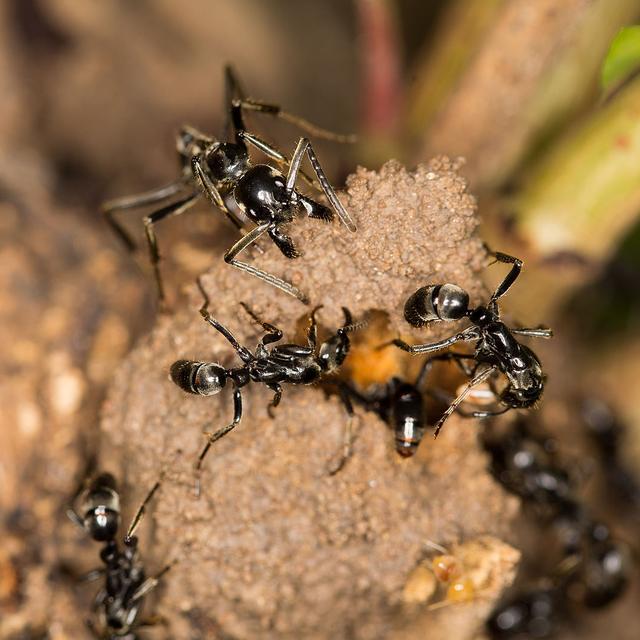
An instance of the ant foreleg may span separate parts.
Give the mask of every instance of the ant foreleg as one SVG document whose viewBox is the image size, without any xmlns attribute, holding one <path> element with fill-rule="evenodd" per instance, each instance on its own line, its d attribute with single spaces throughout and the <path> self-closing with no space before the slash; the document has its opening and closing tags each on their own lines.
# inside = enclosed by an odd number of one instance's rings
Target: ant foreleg
<svg viewBox="0 0 640 640">
<path fill-rule="evenodd" d="M 131 522 L 124 539 L 126 545 L 133 539 L 135 531 L 139 525 L 144 515 L 147 505 L 153 497 L 156 492 L 159 488 L 161 483 L 158 480 L 153 486 L 138 508 Z"/>
<path fill-rule="evenodd" d="M 225 262 L 258 278 L 271 285 L 296 298 L 305 304 L 308 304 L 308 299 L 301 291 L 291 284 L 275 276 L 253 266 L 235 259 L 236 256 L 259 238 L 264 233 L 268 231 L 273 224 L 269 222 L 258 226 L 241 238 L 225 253 L 224 258 Z"/>
<path fill-rule="evenodd" d="M 494 252 L 487 248 L 488 253 L 494 257 L 499 262 L 512 265 L 511 269 L 500 284 L 496 289 L 491 297 L 489 304 L 494 303 L 505 294 L 518 278 L 522 269 L 523 263 L 520 259 L 501 252 Z"/>
<path fill-rule="evenodd" d="M 237 134 L 238 138 L 243 142 L 250 144 L 270 158 L 283 165 L 289 166 L 291 161 L 286 155 L 272 145 L 266 142 L 257 136 L 241 129 Z M 306 183 L 313 188 L 320 190 L 320 185 L 304 172 L 300 170 L 299 174 Z"/>
</svg>

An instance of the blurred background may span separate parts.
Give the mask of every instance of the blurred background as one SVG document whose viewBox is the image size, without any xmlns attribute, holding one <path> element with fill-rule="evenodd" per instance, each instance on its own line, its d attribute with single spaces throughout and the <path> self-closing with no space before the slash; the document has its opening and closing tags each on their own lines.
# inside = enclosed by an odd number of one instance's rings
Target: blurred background
<svg viewBox="0 0 640 640">
<path fill-rule="evenodd" d="M 97 456 L 99 409 L 115 367 L 155 320 L 155 301 L 146 257 L 128 255 L 106 227 L 99 208 L 103 200 L 164 185 L 176 176 L 175 133 L 184 122 L 221 136 L 224 122 L 222 69 L 226 62 L 234 65 L 249 96 L 276 103 L 326 128 L 360 136 L 355 146 L 318 142 L 319 158 L 338 187 L 358 164 L 374 169 L 394 157 L 411 166 L 439 154 L 465 157 L 464 173 L 477 200 L 487 243 L 524 259 L 527 268 L 504 304 L 513 317 L 529 326 L 545 322 L 557 331 L 552 346 L 540 350 L 551 380 L 540 419 L 577 461 L 589 457 L 577 414 L 584 397 L 604 399 L 624 425 L 624 465 L 640 468 L 640 332 L 640 83 L 638 58 L 626 51 L 606 69 L 605 58 L 619 30 L 640 20 L 640 5 L 632 0 L 450 0 L 329 0 L 323 1 L 235 0 L 72 2 L 68 0 L 5 0 L 0 7 L 0 334 L 2 346 L 0 400 L 0 638 L 77 638 L 86 635 L 77 601 L 76 573 L 91 568 L 95 553 L 66 520 L 63 510 Z M 228 247 L 233 232 L 206 208 L 158 227 L 171 305 L 180 306 L 180 288 Z M 596 638 L 616 624 L 616 637 L 635 637 L 637 582 L 624 599 L 587 620 L 579 636 Z M 638 513 L 631 502 L 613 509 L 606 488 L 595 472 L 586 474 L 584 496 L 637 543 Z M 255 114 L 250 123 L 291 153 L 298 131 Z M 124 223 L 142 240 L 141 219 L 131 213 Z"/>
</svg>

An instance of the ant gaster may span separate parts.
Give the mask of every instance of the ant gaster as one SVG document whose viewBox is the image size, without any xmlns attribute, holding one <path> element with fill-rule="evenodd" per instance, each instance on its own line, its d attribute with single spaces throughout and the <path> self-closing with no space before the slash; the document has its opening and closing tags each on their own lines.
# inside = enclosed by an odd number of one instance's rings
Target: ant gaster
<svg viewBox="0 0 640 640">
<path fill-rule="evenodd" d="M 141 623 L 138 618 L 144 597 L 157 586 L 161 578 L 172 566 L 167 564 L 156 576 L 147 577 L 138 550 L 138 539 L 134 534 L 143 517 L 146 507 L 160 486 L 159 482 L 155 483 L 139 507 L 124 537 L 122 549 L 118 544 L 116 537 L 120 524 L 120 501 L 112 474 L 104 473 L 94 479 L 80 499 L 80 514 L 70 508 L 67 512 L 70 518 L 87 532 L 94 541 L 105 543 L 99 555 L 105 566 L 90 573 L 89 578 L 104 577 L 104 585 L 95 597 L 94 609 L 98 611 L 98 628 L 93 621 L 87 622 L 95 636 L 112 640 L 125 638 L 133 640 L 136 636 L 134 631 Z"/>
<path fill-rule="evenodd" d="M 102 206 L 108 222 L 131 251 L 136 247 L 134 241 L 114 217 L 114 212 L 135 209 L 151 205 L 163 205 L 144 218 L 145 232 L 160 300 L 165 300 L 159 265 L 160 258 L 154 225 L 167 217 L 179 215 L 194 205 L 203 195 L 240 230 L 250 223 L 256 226 L 238 240 L 223 256 L 226 262 L 274 286 L 306 303 L 306 296 L 291 284 L 274 275 L 238 260 L 237 256 L 266 233 L 286 258 L 293 259 L 299 256 L 299 251 L 283 228 L 293 221 L 296 212 L 304 212 L 308 217 L 328 221 L 334 219 L 332 210 L 295 190 L 298 175 L 317 187 L 301 170 L 300 166 L 306 154 L 318 179 L 320 188 L 344 225 L 354 233 L 356 227 L 329 182 L 308 139 L 300 138 L 291 160 L 273 146 L 247 131 L 243 119 L 243 111 L 251 110 L 282 118 L 317 136 L 342 142 L 351 141 L 351 137 L 332 134 L 282 110 L 279 106 L 245 98 L 231 69 L 225 69 L 226 87 L 226 106 L 233 131 L 233 141 L 222 142 L 191 127 L 183 127 L 177 138 L 177 149 L 182 169 L 180 177 L 164 187 L 145 193 L 107 202 Z M 259 150 L 282 167 L 288 167 L 286 174 L 268 164 L 253 164 L 249 156 L 249 146 Z"/>
<path fill-rule="evenodd" d="M 486 417 L 503 413 L 512 408 L 525 408 L 533 406 L 542 395 L 545 377 L 539 360 L 533 351 L 516 339 L 516 335 L 547 338 L 552 336 L 551 330 L 542 327 L 534 328 L 511 328 L 501 321 L 498 301 L 514 283 L 521 271 L 523 261 L 503 253 L 497 252 L 492 255 L 500 262 L 511 264 L 511 270 L 494 292 L 487 304 L 469 308 L 469 295 L 464 289 L 452 284 L 431 285 L 422 287 L 408 298 L 404 311 L 405 318 L 412 326 L 421 327 L 431 322 L 442 321 L 454 321 L 467 317 L 473 325 L 448 338 L 431 344 L 410 345 L 399 339 L 393 340 L 394 344 L 405 351 L 415 354 L 431 353 L 448 347 L 459 342 L 476 342 L 474 355 L 449 353 L 448 357 L 455 360 L 471 380 L 453 401 L 435 426 L 435 436 L 437 436 L 446 419 L 456 410 L 473 387 L 492 377 L 498 371 L 506 376 L 508 384 L 500 393 L 492 387 L 498 400 L 504 406 L 496 411 L 478 411 L 471 414 L 476 417 Z M 468 366 L 464 360 L 474 360 L 473 366 Z"/>
<path fill-rule="evenodd" d="M 226 368 L 216 363 L 185 360 L 178 360 L 171 366 L 170 373 L 173 382 L 186 392 L 206 396 L 218 394 L 229 380 L 233 386 L 234 416 L 231 423 L 208 435 L 208 439 L 196 462 L 196 472 L 199 476 L 203 461 L 213 443 L 223 437 L 238 425 L 242 419 L 243 409 L 241 389 L 251 383 L 262 383 L 275 393 L 268 407 L 269 416 L 273 417 L 272 411 L 280 402 L 282 394 L 282 384 L 311 384 L 336 371 L 343 363 L 350 348 L 349 333 L 361 327 L 363 323 L 354 324 L 351 313 L 343 306 L 344 325 L 331 337 L 317 348 L 317 328 L 316 313 L 322 307 L 315 307 L 310 316 L 310 323 L 307 333 L 307 345 L 291 344 L 282 344 L 269 348 L 268 345 L 278 342 L 284 337 L 282 331 L 273 325 L 263 321 L 244 303 L 239 303 L 255 322 L 263 327 L 266 333 L 258 344 L 254 353 L 239 343 L 227 328 L 210 315 L 208 310 L 209 300 L 199 280 L 198 283 L 205 300 L 200 312 L 204 319 L 230 343 L 242 361 L 242 367 Z M 199 494 L 199 479 L 196 484 L 196 493 Z"/>
<path fill-rule="evenodd" d="M 348 413 L 353 415 L 352 399 L 377 415 L 394 430 L 396 452 L 403 457 L 410 457 L 415 454 L 427 428 L 427 421 L 422 388 L 435 360 L 440 359 L 436 357 L 425 361 L 421 367 L 416 380 L 412 383 L 394 376 L 384 385 L 369 392 L 361 392 L 349 383 L 341 383 L 340 392 Z"/>
</svg>

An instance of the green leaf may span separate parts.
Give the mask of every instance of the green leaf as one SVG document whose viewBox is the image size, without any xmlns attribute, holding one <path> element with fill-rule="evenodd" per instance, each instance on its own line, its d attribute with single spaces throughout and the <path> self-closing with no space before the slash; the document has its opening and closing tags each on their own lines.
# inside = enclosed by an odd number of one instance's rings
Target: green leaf
<svg viewBox="0 0 640 640">
<path fill-rule="evenodd" d="M 614 39 L 604 61 L 601 76 L 601 84 L 604 91 L 608 92 L 620 84 L 640 68 L 640 25 L 622 28 Z"/>
</svg>

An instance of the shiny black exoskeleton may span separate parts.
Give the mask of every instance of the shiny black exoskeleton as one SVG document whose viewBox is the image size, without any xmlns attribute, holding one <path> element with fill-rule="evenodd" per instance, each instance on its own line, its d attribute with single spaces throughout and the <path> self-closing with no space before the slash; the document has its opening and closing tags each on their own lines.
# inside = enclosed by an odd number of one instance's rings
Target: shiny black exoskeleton
<svg viewBox="0 0 640 640">
<path fill-rule="evenodd" d="M 532 587 L 515 593 L 501 602 L 487 620 L 486 627 L 490 637 L 496 640 L 504 640 L 518 638 L 524 639 L 547 638 L 557 631 L 558 623 L 562 616 L 563 602 L 562 592 L 557 587 Z"/>
<path fill-rule="evenodd" d="M 354 413 L 350 401 L 352 399 L 370 411 L 374 412 L 394 430 L 395 440 L 395 447 L 398 454 L 404 457 L 410 457 L 415 454 L 423 438 L 425 432 L 428 428 L 422 387 L 435 359 L 430 359 L 425 361 L 414 383 L 409 382 L 397 377 L 393 377 L 384 385 L 370 392 L 364 393 L 357 389 L 351 383 L 342 383 L 341 388 L 341 393 L 349 414 Z"/>
<path fill-rule="evenodd" d="M 295 259 L 300 253 L 284 229 L 298 213 L 326 221 L 332 220 L 335 212 L 346 227 L 352 232 L 357 229 L 329 182 L 308 139 L 300 138 L 291 160 L 274 147 L 246 130 L 242 113 L 247 110 L 257 111 L 285 119 L 319 137 L 347 142 L 351 137 L 332 134 L 284 111 L 277 106 L 245 98 L 231 70 L 226 68 L 227 96 L 226 106 L 233 131 L 233 141 L 221 142 L 191 127 L 182 127 L 177 140 L 177 148 L 182 167 L 181 177 L 166 186 L 150 192 L 104 203 L 103 210 L 110 225 L 130 249 L 136 248 L 132 238 L 114 218 L 114 212 L 156 205 L 165 204 L 144 218 L 145 232 L 160 298 L 165 297 L 158 264 L 160 259 L 154 225 L 164 218 L 178 215 L 193 206 L 203 195 L 239 229 L 254 225 L 252 229 L 238 240 L 223 256 L 226 262 L 261 279 L 306 303 L 306 297 L 294 285 L 235 258 L 266 232 L 286 258 Z M 295 190 L 299 175 L 311 184 L 316 185 L 299 169 L 306 153 L 323 192 L 332 208 L 327 207 Z M 249 154 L 250 146 L 261 152 L 287 171 L 283 172 L 268 164 L 252 164 Z"/>
<path fill-rule="evenodd" d="M 569 475 L 553 453 L 554 448 L 550 438 L 534 434 L 525 420 L 519 420 L 508 432 L 500 434 L 485 432 L 482 439 L 484 447 L 490 457 L 490 467 L 496 479 L 508 490 L 520 496 L 527 507 L 544 520 L 545 530 L 552 534 L 561 551 L 555 572 L 542 580 L 543 585 L 523 586 L 497 606 L 487 622 L 487 629 L 491 637 L 496 639 L 519 638 L 546 638 L 552 636 L 574 607 L 593 609 L 603 607 L 615 600 L 624 592 L 628 584 L 631 562 L 626 546 L 613 538 L 608 527 L 592 518 L 587 508 L 576 496 L 569 480 Z"/>
<path fill-rule="evenodd" d="M 447 284 L 422 287 L 409 298 L 405 306 L 405 319 L 414 326 L 420 327 L 430 322 L 441 321 L 452 321 L 467 317 L 473 325 L 451 337 L 432 344 L 410 345 L 401 340 L 393 340 L 395 345 L 408 352 L 415 354 L 433 353 L 459 342 L 476 341 L 475 353 L 471 355 L 450 353 L 450 357 L 458 362 L 470 379 L 462 392 L 450 405 L 436 425 L 435 432 L 437 436 L 446 419 L 456 410 L 473 387 L 488 379 L 501 407 L 492 411 L 478 411 L 471 414 L 477 417 L 486 417 L 503 413 L 512 408 L 525 408 L 533 406 L 542 395 L 545 379 L 540 361 L 532 350 L 518 341 L 515 335 L 550 338 L 553 332 L 545 328 L 511 328 L 501 321 L 498 301 L 508 290 L 518 277 L 523 263 L 518 259 L 503 253 L 494 253 L 496 260 L 513 265 L 511 270 L 497 288 L 486 305 L 469 308 L 469 294 L 456 285 Z M 498 371 L 507 378 L 507 386 L 499 392 L 494 388 L 493 377 Z M 472 367 L 464 362 L 469 360 L 473 361 Z"/>
<path fill-rule="evenodd" d="M 607 501 L 614 500 L 622 511 L 625 518 L 640 519 L 640 482 L 624 460 L 623 448 L 626 428 L 610 407 L 602 401 L 592 397 L 581 401 L 580 411 L 588 437 L 595 446 L 604 479 L 603 488 L 606 494 Z"/>
<path fill-rule="evenodd" d="M 160 579 L 169 570 L 170 564 L 153 577 L 146 577 L 138 549 L 138 540 L 134 533 L 142 518 L 146 506 L 161 485 L 155 484 L 138 509 L 124 538 L 122 548 L 116 540 L 120 522 L 120 506 L 114 478 L 109 474 L 101 474 L 93 480 L 80 499 L 79 512 L 68 510 L 69 516 L 90 535 L 93 540 L 104 544 L 99 557 L 105 566 L 91 573 L 92 577 L 104 579 L 103 585 L 95 598 L 94 609 L 97 613 L 97 622 L 89 619 L 88 624 L 96 637 L 111 640 L 120 639 L 135 640 L 135 629 L 140 623 L 138 618 L 145 596 L 158 585 Z"/>
<path fill-rule="evenodd" d="M 172 380 L 183 390 L 190 393 L 207 396 L 219 393 L 229 380 L 233 388 L 234 406 L 234 417 L 231 423 L 211 434 L 196 463 L 196 472 L 199 473 L 204 459 L 212 444 L 224 436 L 240 423 L 242 416 L 242 398 L 241 389 L 251 383 L 263 383 L 275 393 L 268 408 L 269 414 L 279 404 L 282 394 L 282 384 L 311 384 L 336 371 L 344 362 L 350 347 L 349 333 L 361 325 L 353 323 L 351 313 L 344 307 L 344 325 L 330 338 L 318 347 L 316 313 L 320 307 L 316 307 L 311 314 L 306 345 L 292 344 L 282 344 L 269 348 L 268 345 L 278 342 L 284 337 L 282 331 L 273 325 L 262 321 L 247 305 L 241 303 L 252 319 L 262 326 L 266 334 L 259 343 L 254 353 L 240 344 L 228 329 L 211 316 L 208 310 L 208 299 L 205 293 L 205 302 L 200 312 L 204 319 L 231 344 L 244 364 L 240 367 L 226 368 L 216 363 L 179 360 L 172 365 L 170 372 Z"/>
<path fill-rule="evenodd" d="M 533 436 L 525 419 L 519 419 L 507 433 L 498 438 L 485 433 L 483 440 L 483 445 L 490 458 L 490 471 L 505 489 L 517 495 L 527 504 L 533 505 L 539 510 L 552 513 L 562 508 L 571 495 L 572 488 L 570 476 L 564 468 L 556 462 L 552 453 L 553 447 L 549 438 Z"/>
</svg>

